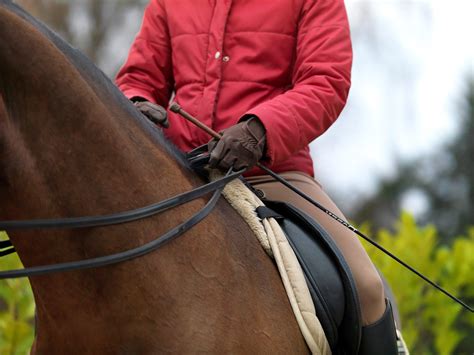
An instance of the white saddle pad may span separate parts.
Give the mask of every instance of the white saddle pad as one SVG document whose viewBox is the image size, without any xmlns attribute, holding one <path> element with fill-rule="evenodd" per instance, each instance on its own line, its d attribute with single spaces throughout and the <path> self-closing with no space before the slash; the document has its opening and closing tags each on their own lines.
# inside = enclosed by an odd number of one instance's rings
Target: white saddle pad
<svg viewBox="0 0 474 355">
<path fill-rule="evenodd" d="M 275 259 L 286 291 L 292 308 L 304 338 L 309 348 L 313 354 L 320 354 L 324 355 L 331 354 L 330 347 L 316 313 L 310 293 L 305 280 L 304 274 L 292 249 L 278 223 L 272 218 L 260 220 L 256 213 L 256 208 L 263 205 L 262 201 L 255 196 L 240 180 L 234 180 L 225 187 L 223 194 L 226 199 L 246 221 L 269 256 Z"/>
</svg>

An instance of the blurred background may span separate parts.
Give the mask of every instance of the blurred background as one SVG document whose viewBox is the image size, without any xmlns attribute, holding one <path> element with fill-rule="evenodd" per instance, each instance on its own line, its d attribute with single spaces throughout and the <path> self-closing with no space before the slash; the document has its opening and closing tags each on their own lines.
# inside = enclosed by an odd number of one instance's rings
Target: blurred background
<svg viewBox="0 0 474 355">
<path fill-rule="evenodd" d="M 458 295 L 473 303 L 474 297 L 474 243 L 474 157 L 474 29 L 474 1 L 398 0 L 346 0 L 354 49 L 353 83 L 348 103 L 340 118 L 327 133 L 311 144 L 317 177 L 345 212 L 348 217 L 415 266 Z M 128 50 L 140 26 L 146 0 L 61 0 L 17 0 L 19 4 L 60 34 L 64 39 L 87 54 L 112 79 L 127 56 Z M 474 349 L 474 318 L 459 307 L 441 297 L 376 251 L 368 249 L 372 258 L 394 286 L 401 308 L 407 341 L 416 354 L 472 354 Z"/>
</svg>

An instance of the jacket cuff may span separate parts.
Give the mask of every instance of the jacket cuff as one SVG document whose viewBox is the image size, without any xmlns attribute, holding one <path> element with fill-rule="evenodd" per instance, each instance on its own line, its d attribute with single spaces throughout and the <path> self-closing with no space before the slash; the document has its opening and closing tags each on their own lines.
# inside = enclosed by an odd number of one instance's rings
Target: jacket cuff
<svg viewBox="0 0 474 355">
<path fill-rule="evenodd" d="M 242 116 L 241 121 L 249 118 L 255 116 L 261 121 L 265 128 L 266 132 L 266 141 L 265 162 L 270 165 L 283 161 L 290 157 L 293 152 L 298 150 L 298 147 L 300 138 L 300 129 L 298 124 L 292 115 L 282 122 L 279 122 L 272 110 L 264 104 L 257 106 Z"/>
<path fill-rule="evenodd" d="M 123 91 L 123 94 L 130 100 L 135 97 L 140 97 L 146 99 L 146 100 L 155 104 L 157 104 L 156 100 L 153 97 L 150 93 L 141 90 L 133 89 L 127 89 Z"/>
</svg>

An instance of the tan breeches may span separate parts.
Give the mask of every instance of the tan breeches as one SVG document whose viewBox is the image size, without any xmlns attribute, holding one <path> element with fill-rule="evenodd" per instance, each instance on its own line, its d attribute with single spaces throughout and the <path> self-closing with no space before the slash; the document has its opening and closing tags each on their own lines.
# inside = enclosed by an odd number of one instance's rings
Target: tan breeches
<svg viewBox="0 0 474 355">
<path fill-rule="evenodd" d="M 269 176 L 265 175 L 246 178 L 254 187 L 264 192 L 266 198 L 288 202 L 311 216 L 323 226 L 336 243 L 341 251 L 350 267 L 354 277 L 361 305 L 363 325 L 371 324 L 379 320 L 385 310 L 385 305 L 383 285 L 379 275 L 359 240 L 357 235 L 286 187 Z M 338 216 L 345 219 L 342 213 L 323 190 L 320 184 L 308 175 L 300 172 L 288 172 L 279 174 L 284 178 L 307 195 Z"/>
</svg>

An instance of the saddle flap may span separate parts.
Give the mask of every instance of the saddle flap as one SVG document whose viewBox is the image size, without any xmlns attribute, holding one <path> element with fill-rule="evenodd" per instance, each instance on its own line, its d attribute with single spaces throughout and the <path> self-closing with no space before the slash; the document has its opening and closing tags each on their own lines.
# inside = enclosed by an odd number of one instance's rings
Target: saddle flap
<svg viewBox="0 0 474 355">
<path fill-rule="evenodd" d="M 317 314 L 325 333 L 333 353 L 343 353 L 356 354 L 359 348 L 361 333 L 361 321 L 360 308 L 355 283 L 348 265 L 334 242 L 326 231 L 315 221 L 303 212 L 291 205 L 286 203 L 266 200 L 265 204 L 278 215 L 285 217 L 276 219 L 287 236 L 289 242 L 293 249 L 304 272 Z"/>
</svg>

